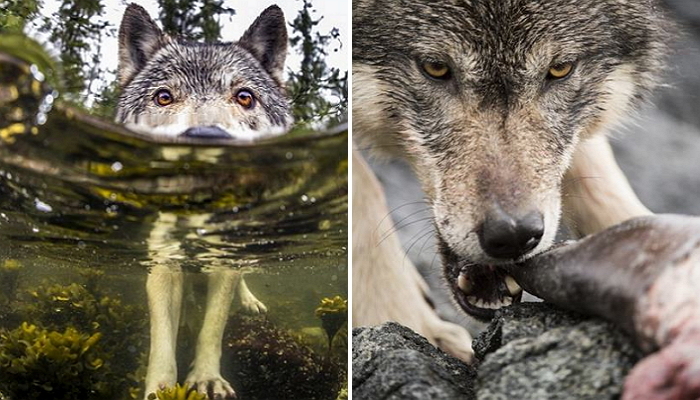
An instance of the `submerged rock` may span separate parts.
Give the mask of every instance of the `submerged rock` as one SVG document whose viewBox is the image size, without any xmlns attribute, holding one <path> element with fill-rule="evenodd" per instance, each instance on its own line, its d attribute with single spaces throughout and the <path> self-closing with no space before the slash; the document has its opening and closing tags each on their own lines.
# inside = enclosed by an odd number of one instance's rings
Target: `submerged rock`
<svg viewBox="0 0 700 400">
<path fill-rule="evenodd" d="M 224 338 L 222 361 L 222 373 L 235 387 L 240 399 L 249 400 L 270 400 L 274 399 L 297 400 L 335 400 L 341 389 L 341 381 L 347 379 L 345 372 L 335 359 L 327 355 L 317 354 L 263 316 L 246 316 L 237 314 L 230 318 Z"/>
<path fill-rule="evenodd" d="M 353 399 L 362 400 L 382 399 L 411 400 L 433 400 L 474 399 L 472 387 L 476 372 L 472 367 L 432 346 L 427 340 L 411 330 L 396 323 L 387 323 L 377 327 L 359 328 L 354 329 L 352 342 L 353 364 L 352 382 L 353 388 Z"/>
<path fill-rule="evenodd" d="M 543 303 L 524 303 L 499 310 L 489 327 L 473 342 L 478 365 L 475 369 L 433 347 L 428 341 L 408 328 L 392 323 L 370 328 L 353 329 L 353 399 L 406 399 L 410 400 L 435 399 L 465 400 L 476 399 L 567 399 L 617 399 L 622 392 L 624 377 L 642 356 L 629 337 L 609 323 L 560 310 Z"/>
</svg>

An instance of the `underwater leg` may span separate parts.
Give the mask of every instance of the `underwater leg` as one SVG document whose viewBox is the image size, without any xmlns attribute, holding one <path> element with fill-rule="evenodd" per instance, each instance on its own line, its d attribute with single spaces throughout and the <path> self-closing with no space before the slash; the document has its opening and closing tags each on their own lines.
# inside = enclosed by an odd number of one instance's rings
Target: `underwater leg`
<svg viewBox="0 0 700 400">
<path fill-rule="evenodd" d="M 220 368 L 223 334 L 226 326 L 233 297 L 241 281 L 242 274 L 239 270 L 221 269 L 210 274 L 208 280 L 208 289 L 206 310 L 203 325 L 198 338 L 195 358 L 192 369 L 187 378 L 186 383 L 197 388 L 200 393 L 209 393 L 211 399 L 224 399 L 235 398 L 236 394 L 233 388 L 221 375 Z"/>
</svg>

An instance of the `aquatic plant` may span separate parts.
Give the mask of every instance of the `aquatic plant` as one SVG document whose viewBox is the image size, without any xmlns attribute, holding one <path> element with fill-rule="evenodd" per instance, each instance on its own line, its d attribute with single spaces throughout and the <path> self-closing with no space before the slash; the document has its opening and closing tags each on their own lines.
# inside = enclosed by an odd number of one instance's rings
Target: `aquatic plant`
<svg viewBox="0 0 700 400">
<path fill-rule="evenodd" d="M 0 302 L 7 303 L 14 300 L 17 292 L 19 276 L 22 265 L 16 259 L 8 259 L 0 263 Z"/>
<path fill-rule="evenodd" d="M 96 383 L 105 386 L 105 390 L 111 394 L 108 398 L 115 399 L 137 386 L 141 377 L 134 373 L 139 370 L 139 358 L 145 346 L 147 336 L 147 322 L 144 317 L 146 313 L 144 309 L 136 305 L 124 305 L 120 299 L 102 294 L 93 294 L 83 285 L 74 283 L 69 285 L 46 284 L 39 286 L 28 292 L 29 301 L 18 303 L 19 313 L 44 329 L 59 331 L 71 328 L 91 335 L 99 334 L 101 338 L 98 346 L 102 351 L 105 364 L 103 373 L 104 381 Z M 44 373 L 39 373 L 36 379 L 43 379 Z"/>
<path fill-rule="evenodd" d="M 336 400 L 348 400 L 349 396 L 348 393 L 347 382 L 346 382 L 343 387 L 338 394 Z"/>
<path fill-rule="evenodd" d="M 322 326 L 328 336 L 329 348 L 331 348 L 333 339 L 339 330 L 347 321 L 347 312 L 348 308 L 346 300 L 339 296 L 336 296 L 332 298 L 322 298 L 320 305 L 315 311 L 316 316 L 321 319 Z"/>
<path fill-rule="evenodd" d="M 153 393 L 148 396 L 148 400 L 207 400 L 207 395 L 199 393 L 195 388 L 192 388 L 187 385 L 176 384 L 176 386 L 159 390 L 154 394 Z"/>
<path fill-rule="evenodd" d="M 230 319 L 225 335 L 222 362 L 222 372 L 232 383 L 241 397 L 250 400 L 284 399 L 289 400 L 326 400 L 335 398 L 340 389 L 342 372 L 341 368 L 326 357 L 318 354 L 300 343 L 290 334 L 277 327 L 270 321 L 260 316 L 233 315 Z"/>
<path fill-rule="evenodd" d="M 10 331 L 6 330 L 0 331 L 0 391 L 13 399 L 32 400 L 36 399 L 69 400 L 93 398 L 97 395 L 107 395 L 107 380 L 105 374 L 105 362 L 106 354 L 97 345 L 102 336 L 100 333 L 86 334 L 69 327 L 64 332 L 52 331 L 25 322 L 18 328 Z"/>
</svg>

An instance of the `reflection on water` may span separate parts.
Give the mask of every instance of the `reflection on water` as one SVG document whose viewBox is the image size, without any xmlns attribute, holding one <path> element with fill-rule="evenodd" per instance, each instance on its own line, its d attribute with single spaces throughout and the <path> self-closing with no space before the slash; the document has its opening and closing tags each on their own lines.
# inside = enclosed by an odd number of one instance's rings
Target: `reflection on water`
<svg viewBox="0 0 700 400">
<path fill-rule="evenodd" d="M 268 308 L 267 316 L 246 316 L 236 301 L 225 335 L 222 369 L 243 399 L 335 399 L 346 378 L 347 309 L 342 300 L 347 297 L 347 128 L 324 133 L 296 133 L 255 145 L 235 145 L 199 141 L 157 143 L 54 102 L 57 95 L 44 80 L 39 60 L 22 61 L 0 45 L 0 399 L 139 399 L 147 359 L 148 335 L 145 283 L 148 269 L 171 264 L 183 269 L 188 287 L 178 345 L 179 369 L 185 374 L 205 303 L 205 277 L 213 271 L 238 270 L 245 272 L 246 285 Z"/>
</svg>

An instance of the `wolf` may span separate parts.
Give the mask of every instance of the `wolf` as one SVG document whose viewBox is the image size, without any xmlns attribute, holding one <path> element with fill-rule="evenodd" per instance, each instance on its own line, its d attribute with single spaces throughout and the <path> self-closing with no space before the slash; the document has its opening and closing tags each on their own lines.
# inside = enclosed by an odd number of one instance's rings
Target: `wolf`
<svg viewBox="0 0 700 400">
<path fill-rule="evenodd" d="M 160 138 L 212 139 L 242 142 L 248 142 L 287 132 L 293 120 L 283 84 L 283 71 L 288 42 L 284 15 L 279 7 L 271 6 L 262 12 L 237 42 L 203 44 L 186 41 L 165 35 L 142 7 L 131 3 L 125 11 L 119 30 L 119 59 L 118 78 L 121 91 L 115 120 L 140 133 Z M 180 246 L 180 239 L 172 234 L 177 228 L 184 226 L 194 231 L 210 217 L 207 213 L 180 215 L 170 212 L 159 212 L 147 240 L 152 267 L 146 283 L 150 318 L 150 346 L 145 388 L 145 398 L 162 388 L 174 386 L 178 377 L 175 350 L 181 312 L 184 279 L 179 263 L 186 256 Z M 202 327 L 198 337 L 194 362 L 185 382 L 213 399 L 235 398 L 235 390 L 220 374 L 221 341 L 232 301 L 235 293 L 244 310 L 255 313 L 265 312 L 267 307 L 250 292 L 240 272 L 221 266 L 213 266 L 209 276 L 207 303 Z"/>
<path fill-rule="evenodd" d="M 144 9 L 132 3 L 126 10 L 119 30 L 119 59 L 118 78 L 121 91 L 116 112 L 116 120 L 134 130 L 162 136 L 179 137 L 222 138 L 243 141 L 253 141 L 287 132 L 293 121 L 284 88 L 283 72 L 287 48 L 287 35 L 283 12 L 275 5 L 263 11 L 236 43 L 192 43 L 163 34 Z"/>
<path fill-rule="evenodd" d="M 381 187 L 357 150 L 377 156 L 399 157 L 407 161 L 419 180 L 430 207 L 447 284 L 457 304 L 473 318 L 488 320 L 498 307 L 520 300 L 522 291 L 513 278 L 500 271 L 499 264 L 526 259 L 551 247 L 562 219 L 574 234 L 589 234 L 632 217 L 651 213 L 638 199 L 615 161 L 605 134 L 625 120 L 648 99 L 663 73 L 672 23 L 657 0 L 446 0 L 442 1 L 354 0 L 353 5 L 353 291 L 353 324 L 357 326 L 396 320 L 414 329 L 451 354 L 469 361 L 471 354 L 468 332 L 439 318 L 426 300 L 426 284 L 414 269 L 406 267 L 405 255 L 396 238 L 377 240 L 391 226 Z"/>
</svg>

